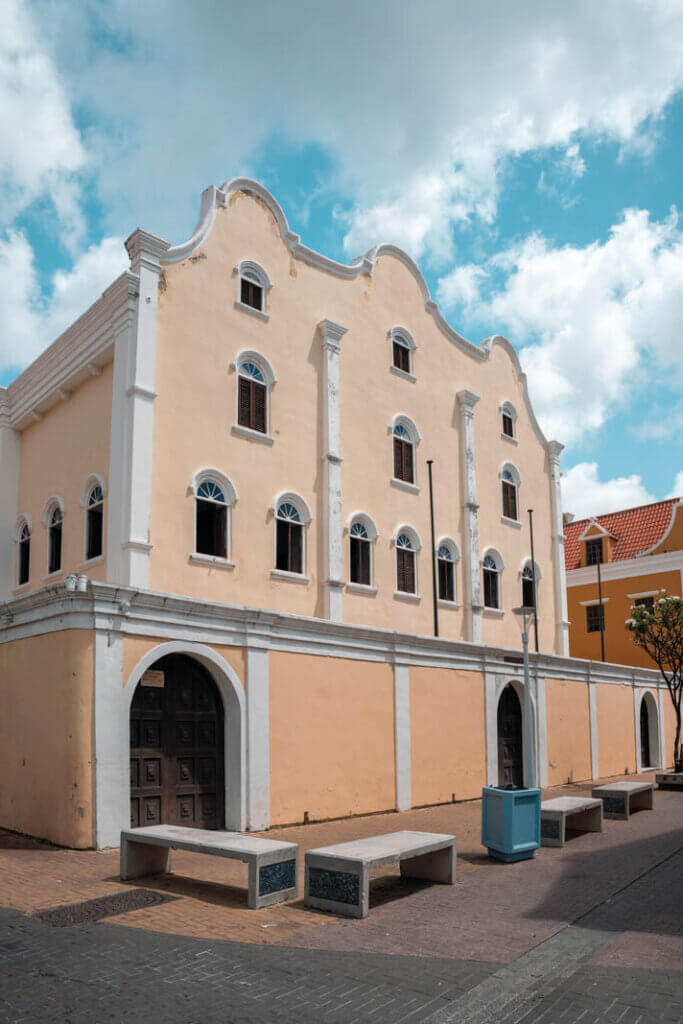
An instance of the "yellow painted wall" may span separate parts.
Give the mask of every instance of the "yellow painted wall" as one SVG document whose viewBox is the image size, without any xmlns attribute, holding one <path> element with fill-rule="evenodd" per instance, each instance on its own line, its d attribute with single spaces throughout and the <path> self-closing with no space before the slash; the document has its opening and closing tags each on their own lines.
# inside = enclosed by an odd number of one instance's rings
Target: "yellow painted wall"
<svg viewBox="0 0 683 1024">
<path fill-rule="evenodd" d="M 555 617 L 551 562 L 549 469 L 545 451 L 532 428 L 510 357 L 500 346 L 485 363 L 465 354 L 439 331 L 408 268 L 393 255 L 381 256 L 372 275 L 346 280 L 291 258 L 270 211 L 258 199 L 237 193 L 218 214 L 210 237 L 192 259 L 166 268 L 159 298 L 152 506 L 151 587 L 169 592 L 319 616 L 323 614 L 322 560 L 323 462 L 320 320 L 330 317 L 349 328 L 341 343 L 342 514 L 345 525 L 358 510 L 371 515 L 380 533 L 374 548 L 376 596 L 345 593 L 345 620 L 421 633 L 431 633 L 429 533 L 425 458 L 435 458 L 436 529 L 438 536 L 452 536 L 464 553 L 456 392 L 467 387 L 483 397 L 475 410 L 481 546 L 495 546 L 504 558 L 503 591 L 505 615 L 486 617 L 484 641 L 519 646 L 519 630 L 510 609 L 521 602 L 520 569 L 530 552 L 525 509 L 535 508 L 536 554 L 543 578 L 540 587 L 542 650 L 553 650 Z M 194 509 L 190 483 L 195 472 L 212 466 L 230 477 L 238 493 L 232 524 L 232 571 L 192 564 Z M 276 377 L 271 406 L 272 447 L 233 434 L 236 418 L 236 376 L 233 361 L 242 349 L 254 349 L 269 359 Z M 271 579 L 274 560 L 273 498 L 284 490 L 296 491 L 308 502 L 314 519 L 307 529 L 307 585 Z M 414 419 L 422 438 L 416 452 L 418 495 L 392 486 L 391 420 L 399 412 Z M 419 604 L 396 600 L 393 534 L 402 523 L 415 527 L 424 547 L 418 558 Z M 238 282 L 233 268 L 245 257 L 260 263 L 271 277 L 267 322 L 234 308 Z M 500 468 L 510 460 L 521 472 L 521 530 L 501 523 Z M 413 359 L 417 384 L 391 373 L 390 328 L 401 325 L 411 332 L 418 346 Z M 519 445 L 501 439 L 500 404 L 507 399 L 516 406 Z M 463 611 L 443 608 L 441 625 L 444 636 L 463 637 Z M 457 567 L 457 599 L 463 596 L 463 559 Z M 344 536 L 344 574 L 348 574 L 348 536 Z"/>
<path fill-rule="evenodd" d="M 681 594 L 681 575 L 679 569 L 628 578 L 602 581 L 603 600 L 608 599 L 604 605 L 605 625 L 605 660 L 614 664 L 624 664 L 653 669 L 658 668 L 647 654 L 636 646 L 624 623 L 630 616 L 634 600 L 627 595 L 664 590 L 673 595 Z M 571 624 L 569 634 L 570 656 L 600 661 L 600 632 L 588 633 L 586 629 L 586 607 L 579 602 L 598 599 L 597 581 L 589 584 L 575 585 L 567 587 L 568 615 Z"/>
<path fill-rule="evenodd" d="M 80 504 L 81 490 L 92 473 L 100 474 L 108 485 L 112 374 L 112 363 L 103 368 L 101 376 L 88 378 L 71 395 L 67 401 L 61 401 L 46 412 L 42 420 L 22 431 L 19 493 L 17 514 L 29 515 L 32 525 L 29 585 L 20 587 L 21 594 L 60 580 L 70 571 L 86 572 L 91 579 L 104 581 L 106 572 L 105 560 L 84 564 L 85 548 L 85 511 Z M 64 504 L 64 517 L 62 551 L 62 572 L 47 578 L 47 529 L 42 520 L 45 503 L 53 496 L 62 497 Z M 104 549 L 106 553 L 106 538 L 108 503 L 105 499 L 104 514 Z"/>
<path fill-rule="evenodd" d="M 483 675 L 473 672 L 412 667 L 410 674 L 412 804 L 416 806 L 448 802 L 454 794 L 457 800 L 470 799 L 480 796 L 482 787 L 486 784 L 485 708 Z"/>
<path fill-rule="evenodd" d="M 652 555 L 683 550 L 683 507 L 680 505 L 674 508 L 674 521 L 669 532 L 662 540 L 658 547 L 653 550 Z M 673 593 L 678 595 L 681 591 L 674 591 Z"/>
<path fill-rule="evenodd" d="M 0 644 L 0 707 L 0 826 L 44 838 L 65 846 L 84 848 L 93 845 L 92 703 L 93 681 L 93 635 L 87 630 L 70 630 Z"/>
<path fill-rule="evenodd" d="M 636 766 L 634 708 L 633 690 L 630 686 L 603 684 L 598 684 L 596 689 L 598 751 L 598 762 L 599 776 L 604 777 L 622 774 L 626 771 L 635 772 Z"/>
<path fill-rule="evenodd" d="M 590 735 L 590 718 L 588 696 L 588 684 L 583 682 L 548 679 L 546 683 L 546 707 L 548 738 L 548 786 L 565 784 L 568 780 L 579 781 L 591 778 Z"/>
<path fill-rule="evenodd" d="M 270 747 L 271 769 L 271 821 L 272 825 L 302 821 L 307 810 L 311 820 L 331 818 L 395 808 L 395 780 L 393 671 L 391 665 L 279 652 L 270 652 Z"/>
</svg>

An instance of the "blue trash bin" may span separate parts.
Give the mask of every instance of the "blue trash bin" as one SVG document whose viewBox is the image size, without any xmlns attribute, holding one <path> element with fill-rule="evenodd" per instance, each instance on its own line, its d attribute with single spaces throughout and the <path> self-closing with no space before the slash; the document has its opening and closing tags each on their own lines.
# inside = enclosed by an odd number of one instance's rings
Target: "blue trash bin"
<svg viewBox="0 0 683 1024">
<path fill-rule="evenodd" d="M 532 858 L 540 843 L 541 791 L 537 789 L 484 787 L 482 791 L 482 844 L 488 848 L 489 855 L 505 862 L 513 862 Z"/>
</svg>

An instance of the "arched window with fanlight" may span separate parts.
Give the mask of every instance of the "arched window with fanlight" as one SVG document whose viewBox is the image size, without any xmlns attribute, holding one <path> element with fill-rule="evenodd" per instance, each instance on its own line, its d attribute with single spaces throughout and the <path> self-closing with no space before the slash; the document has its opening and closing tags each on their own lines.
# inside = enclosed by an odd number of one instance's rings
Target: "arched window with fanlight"
<svg viewBox="0 0 683 1024">
<path fill-rule="evenodd" d="M 501 407 L 501 430 L 503 437 L 514 440 L 516 437 L 516 426 L 517 414 L 515 409 L 510 402 L 505 402 Z"/>
<path fill-rule="evenodd" d="M 241 426 L 267 434 L 267 386 L 263 372 L 255 362 L 246 359 L 239 367 L 238 422 Z"/>
<path fill-rule="evenodd" d="M 91 487 L 87 496 L 86 519 L 86 531 L 85 558 L 89 560 L 100 557 L 103 553 L 103 529 L 104 495 L 102 486 L 98 483 Z"/>
<path fill-rule="evenodd" d="M 518 491 L 520 480 L 519 475 L 514 467 L 507 465 L 501 470 L 502 503 L 503 517 L 510 520 L 519 521 L 518 498 Z"/>
<path fill-rule="evenodd" d="M 292 496 L 285 496 L 276 502 L 275 516 L 276 524 L 276 544 L 275 561 L 277 570 L 284 572 L 303 575 L 305 571 L 305 545 L 304 520 L 309 518 L 304 510 L 303 504 Z"/>
<path fill-rule="evenodd" d="M 412 485 L 416 484 L 415 449 L 419 441 L 419 437 L 416 427 L 406 416 L 396 417 L 392 425 L 393 449 L 393 470 L 394 480 Z"/>
<path fill-rule="evenodd" d="M 63 512 L 61 506 L 56 503 L 49 510 L 47 519 L 48 531 L 48 564 L 47 568 L 48 574 L 59 572 L 62 567 Z"/>
<path fill-rule="evenodd" d="M 349 527 L 349 579 L 352 584 L 369 587 L 373 586 L 373 544 L 377 537 L 377 531 L 371 519 L 363 514 L 354 517 Z"/>
<path fill-rule="evenodd" d="M 502 567 L 502 563 L 499 557 L 496 553 L 489 551 L 484 556 L 482 563 L 482 569 L 484 596 L 484 604 L 485 608 L 494 609 L 500 609 L 501 605 L 500 584 L 500 578 Z"/>
<path fill-rule="evenodd" d="M 522 605 L 528 607 L 537 607 L 537 590 L 540 573 L 537 564 L 535 567 L 535 573 L 533 564 L 530 559 L 525 562 L 521 573 L 522 591 Z"/>
<path fill-rule="evenodd" d="M 264 269 L 258 264 L 251 260 L 242 260 L 237 269 L 239 284 L 239 296 L 238 303 L 240 307 L 249 311 L 255 311 L 267 320 L 266 307 L 266 297 L 271 285 L 270 279 Z"/>
<path fill-rule="evenodd" d="M 417 595 L 417 552 L 419 544 L 413 531 L 405 527 L 400 529 L 396 536 L 395 544 L 396 550 L 396 567 L 397 581 L 396 588 L 398 593 Z"/>
<path fill-rule="evenodd" d="M 224 559 L 228 558 L 228 505 L 224 488 L 215 480 L 208 478 L 203 480 L 196 486 L 195 495 L 196 514 L 195 523 L 195 553 Z"/>
<path fill-rule="evenodd" d="M 455 566 L 458 556 L 457 548 L 453 541 L 443 538 L 438 544 L 437 553 L 437 564 L 438 596 L 439 600 L 451 603 L 456 603 Z"/>
<path fill-rule="evenodd" d="M 392 366 L 393 370 L 412 378 L 413 372 L 413 354 L 416 348 L 416 345 L 410 333 L 403 328 L 399 327 L 395 327 L 390 331 L 390 335 L 392 346 Z"/>
<path fill-rule="evenodd" d="M 29 581 L 30 571 L 30 560 L 31 530 L 28 521 L 24 518 L 19 521 L 17 532 L 17 585 L 21 586 L 25 584 Z"/>
</svg>

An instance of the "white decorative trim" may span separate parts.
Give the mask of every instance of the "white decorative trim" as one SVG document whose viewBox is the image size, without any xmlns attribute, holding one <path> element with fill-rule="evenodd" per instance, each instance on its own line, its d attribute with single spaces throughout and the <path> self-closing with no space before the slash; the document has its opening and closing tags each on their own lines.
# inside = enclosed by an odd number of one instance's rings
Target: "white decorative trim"
<svg viewBox="0 0 683 1024">
<path fill-rule="evenodd" d="M 394 713 L 395 735 L 395 767 L 396 811 L 408 811 L 412 806 L 411 757 L 411 721 L 410 698 L 410 670 L 408 664 L 394 664 Z"/>
<path fill-rule="evenodd" d="M 322 344 L 321 403 L 322 407 L 324 464 L 323 471 L 323 513 L 322 520 L 325 617 L 338 622 L 343 619 L 343 593 L 338 584 L 342 577 L 343 565 L 342 488 L 340 437 L 341 433 L 340 360 L 340 343 L 348 328 L 326 318 L 317 325 Z"/>
<path fill-rule="evenodd" d="M 144 385 L 132 384 L 126 391 L 126 397 L 139 397 L 152 403 L 158 396 L 157 392 L 148 387 L 142 386 Z"/>
<path fill-rule="evenodd" d="M 519 445 L 519 441 L 517 437 L 511 436 L 506 434 L 501 431 L 501 438 L 505 441 L 514 445 Z"/>
<path fill-rule="evenodd" d="M 419 445 L 421 440 L 421 436 L 417 427 L 413 420 L 405 414 L 401 413 L 395 415 L 391 421 L 390 432 L 393 438 L 394 431 L 397 426 L 403 426 L 409 435 L 410 442 L 415 446 Z"/>
<path fill-rule="evenodd" d="M 41 520 L 44 526 L 49 527 L 50 525 L 50 518 L 55 506 L 60 510 L 64 517 L 64 502 L 60 495 L 51 495 L 44 504 L 41 516 Z"/>
<path fill-rule="evenodd" d="M 441 607 L 452 610 L 456 610 L 460 608 L 460 604 L 456 601 L 451 601 L 441 598 L 437 598 L 437 604 Z"/>
<path fill-rule="evenodd" d="M 594 599 L 582 601 L 578 602 L 582 606 L 595 606 L 601 604 L 605 604 L 609 602 L 610 598 L 603 597 L 602 599 Z"/>
<path fill-rule="evenodd" d="M 498 786 L 498 729 L 497 725 L 498 705 L 503 691 L 508 684 L 512 685 L 520 702 L 523 739 L 526 735 L 523 666 L 509 664 L 494 671 L 486 670 L 485 675 L 485 721 L 487 786 Z M 532 673 L 531 685 L 532 725 L 532 735 L 536 738 L 540 736 L 541 726 L 545 726 L 545 694 L 543 694 L 541 707 L 537 698 L 538 694 L 536 673 Z M 535 738 L 539 774 L 538 782 L 542 785 L 548 784 L 543 779 L 547 779 L 547 747 Z M 527 762 L 523 754 L 523 763 Z"/>
<path fill-rule="evenodd" d="M 273 515 L 277 516 L 277 510 L 282 502 L 287 502 L 293 505 L 297 508 L 302 519 L 302 524 L 309 524 L 312 520 L 312 516 L 310 507 L 304 498 L 299 494 L 293 491 L 283 491 L 276 495 L 273 501 L 272 506 Z"/>
<path fill-rule="evenodd" d="M 489 606 L 483 605 L 483 613 L 484 617 L 503 617 L 505 614 L 505 609 Z"/>
<path fill-rule="evenodd" d="M 535 736 L 536 746 L 537 784 L 542 788 L 548 787 L 548 739 L 546 693 L 546 680 L 535 673 L 532 675 L 537 707 Z"/>
<path fill-rule="evenodd" d="M 555 650 L 558 655 L 569 656 L 569 628 L 567 607 L 566 580 L 562 503 L 560 458 L 563 447 L 559 442 L 550 441 L 547 445 L 550 472 L 551 536 L 555 630 Z"/>
<path fill-rule="evenodd" d="M 394 599 L 414 603 L 419 603 L 422 598 L 420 594 L 395 590 L 393 595 Z"/>
<path fill-rule="evenodd" d="M 95 486 L 99 486 L 102 490 L 103 498 L 107 498 L 107 491 L 105 479 L 100 473 L 91 473 L 86 480 L 80 492 L 79 501 L 81 508 L 86 509 L 88 506 L 88 501 L 91 491 Z"/>
<path fill-rule="evenodd" d="M 595 517 L 591 517 L 589 520 L 587 525 L 581 534 L 578 539 L 581 542 L 587 539 L 601 539 L 604 537 L 614 538 L 614 534 L 613 534 L 601 525 Z M 598 536 L 590 533 L 591 529 L 597 531 Z"/>
<path fill-rule="evenodd" d="M 417 553 L 422 549 L 422 543 L 419 534 L 415 528 L 407 524 L 401 524 L 395 528 L 392 537 L 392 545 L 396 547 L 396 542 L 399 536 L 404 533 L 410 537 L 413 546 L 412 550 Z"/>
<path fill-rule="evenodd" d="M 518 520 L 515 520 L 505 516 L 501 516 L 501 523 L 504 525 L 513 527 L 518 529 L 522 529 L 522 522 Z"/>
<path fill-rule="evenodd" d="M 418 485 L 392 477 L 390 481 L 390 486 L 414 494 L 420 494 L 421 489 Z"/>
<path fill-rule="evenodd" d="M 413 374 L 391 364 L 389 368 L 390 372 L 400 377 L 413 383 L 417 383 L 417 377 Z"/>
<path fill-rule="evenodd" d="M 245 273 L 250 272 L 256 277 L 260 286 L 265 292 L 272 288 L 272 283 L 268 274 L 262 266 L 253 260 L 243 259 L 235 268 L 235 273 L 241 278 Z"/>
<path fill-rule="evenodd" d="M 251 306 L 239 300 L 235 300 L 234 304 L 234 308 L 239 311 L 248 314 L 266 322 L 270 320 L 270 315 L 264 311 Z"/>
<path fill-rule="evenodd" d="M 104 555 L 102 554 L 89 559 L 85 559 L 79 564 L 78 568 L 82 570 L 91 568 L 100 564 L 104 564 L 105 560 Z"/>
<path fill-rule="evenodd" d="M 636 751 L 636 768 L 638 772 L 650 769 L 657 769 L 665 767 L 663 755 L 662 732 L 662 718 L 656 689 L 634 687 L 634 716 Z M 648 742 L 652 764 L 648 765 L 642 765 L 640 733 L 640 707 L 643 700 L 647 701 L 648 713 Z"/>
<path fill-rule="evenodd" d="M 505 568 L 505 563 L 500 552 L 495 548 L 490 546 L 485 548 L 482 554 L 481 561 L 482 566 L 486 556 L 491 556 L 495 562 L 499 573 L 503 572 Z"/>
<path fill-rule="evenodd" d="M 416 350 L 417 346 L 411 333 L 406 329 L 398 325 L 391 328 L 389 332 L 389 335 L 391 342 L 398 341 L 399 343 L 404 342 L 406 347 L 412 352 Z"/>
<path fill-rule="evenodd" d="M 356 511 L 349 516 L 346 527 L 346 531 L 349 532 L 353 524 L 357 522 L 361 523 L 365 528 L 368 534 L 369 541 L 373 543 L 377 540 L 379 535 L 377 527 L 374 521 L 370 515 L 361 511 Z"/>
<path fill-rule="evenodd" d="M 213 467 L 204 467 L 194 473 L 191 484 L 193 493 L 196 497 L 197 490 L 202 483 L 208 481 L 213 481 L 219 484 L 225 493 L 225 499 L 228 506 L 235 504 L 239 498 L 235 487 L 230 478 L 224 473 Z"/>
<path fill-rule="evenodd" d="M 656 543 L 650 547 L 638 553 L 637 557 L 647 556 L 663 543 L 670 534 L 675 522 L 678 510 L 683 508 L 683 498 L 680 498 L 677 503 L 672 506 L 672 512 L 671 519 L 667 528 Z"/>
<path fill-rule="evenodd" d="M 345 585 L 347 592 L 354 594 L 369 596 L 375 596 L 378 592 L 378 588 L 372 585 L 368 585 L 351 582 L 347 582 Z"/>
<path fill-rule="evenodd" d="M 276 569 L 271 569 L 270 576 L 272 579 L 281 581 L 301 584 L 305 585 L 310 583 L 310 578 L 304 575 L 284 570 Z"/>
<path fill-rule="evenodd" d="M 636 599 L 648 597 L 655 597 L 662 592 L 662 588 L 643 592 L 635 593 L 630 593 L 626 595 L 629 599 Z"/>
<path fill-rule="evenodd" d="M 234 423 L 231 428 L 231 433 L 236 436 L 242 437 L 250 441 L 270 446 L 274 445 L 274 439 L 271 435 Z"/>
<path fill-rule="evenodd" d="M 269 692 L 269 654 L 267 648 L 248 646 L 246 653 L 247 711 L 247 828 L 251 831 L 261 831 L 270 828 L 270 755 L 269 732 L 270 713 Z"/>
<path fill-rule="evenodd" d="M 192 564 L 199 565 L 208 568 L 213 568 L 230 571 L 235 568 L 235 563 L 227 558 L 194 552 L 188 556 L 188 561 Z"/>
<path fill-rule="evenodd" d="M 247 349 L 242 349 L 237 354 L 231 364 L 231 368 L 238 374 L 241 367 L 245 362 L 252 362 L 258 367 L 263 375 L 265 383 L 269 388 L 277 383 L 277 377 L 269 360 L 266 356 L 257 350 Z"/>
</svg>

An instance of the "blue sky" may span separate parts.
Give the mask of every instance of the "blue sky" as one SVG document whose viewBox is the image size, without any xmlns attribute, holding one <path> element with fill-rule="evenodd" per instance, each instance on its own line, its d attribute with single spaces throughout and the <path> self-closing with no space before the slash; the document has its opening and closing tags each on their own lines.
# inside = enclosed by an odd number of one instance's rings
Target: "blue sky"
<svg viewBox="0 0 683 1024">
<path fill-rule="evenodd" d="M 178 243 L 193 230 L 202 188 L 247 173 L 271 189 L 307 245 L 346 262 L 382 240 L 402 245 L 417 261 L 450 323 L 476 344 L 492 333 L 505 333 L 519 350 L 537 413 L 547 434 L 564 442 L 565 508 L 584 516 L 683 492 L 683 225 L 678 222 L 683 161 L 683 0 L 606 0 L 602 3 L 462 3 L 347 0 L 343 7 L 296 0 L 287 5 L 268 0 L 259 5 L 256 32 L 251 10 L 229 2 L 174 2 L 6 0 L 0 59 L 0 383 L 7 384 L 125 268 L 124 238 L 138 225 Z"/>
</svg>

